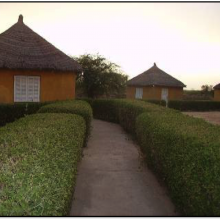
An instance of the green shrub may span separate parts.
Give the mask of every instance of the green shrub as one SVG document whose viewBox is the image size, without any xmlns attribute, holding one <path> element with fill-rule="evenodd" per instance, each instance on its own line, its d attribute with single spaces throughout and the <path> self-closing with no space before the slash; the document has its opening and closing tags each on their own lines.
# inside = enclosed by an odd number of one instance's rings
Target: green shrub
<svg viewBox="0 0 220 220">
<path fill-rule="evenodd" d="M 35 114 L 24 118 L 0 128 L 0 216 L 58 216 L 67 215 L 69 211 L 76 179 L 77 164 L 81 156 L 81 151 L 85 135 L 86 126 L 82 116 L 67 114 Z"/>
<path fill-rule="evenodd" d="M 186 101 L 180 100 L 182 101 L 169 101 L 168 105 L 170 109 L 171 108 L 182 111 L 219 111 L 220 109 L 220 102 L 214 101 Z"/>
<path fill-rule="evenodd" d="M 135 132 L 135 125 L 136 117 L 140 114 L 147 111 L 166 111 L 166 108 L 160 106 L 145 102 L 137 100 L 115 99 L 97 99 L 93 101 L 93 113 L 95 118 L 112 122 L 116 123 L 120 123 L 121 126 L 127 131 L 134 134 Z"/>
<path fill-rule="evenodd" d="M 220 127 L 212 125 L 201 119 L 197 119 L 184 115 L 181 112 L 167 111 L 165 112 L 150 112 L 141 114 L 137 119 L 136 124 L 136 136 L 141 147 L 145 153 L 148 165 L 156 171 L 160 177 L 166 184 L 170 192 L 172 198 L 180 212 L 185 215 L 202 216 L 220 215 L 220 142 Z"/>
<path fill-rule="evenodd" d="M 88 98 L 78 98 L 75 100 L 79 101 L 77 100 L 82 101 L 84 101 L 88 103 L 92 108 L 94 99 Z"/>
<path fill-rule="evenodd" d="M 2 126 L 10 122 L 16 121 L 15 120 L 25 116 L 26 115 L 32 114 L 37 112 L 41 106 L 45 105 L 47 103 L 19 103 L 15 104 L 0 104 L 0 126 Z"/>
<path fill-rule="evenodd" d="M 220 127 L 212 125 L 201 119 L 197 119 L 184 115 L 180 112 L 175 110 L 155 105 L 145 101 L 114 99 L 102 100 L 94 100 L 92 104 L 95 118 L 109 121 L 121 124 L 124 129 L 129 132 L 136 135 L 136 137 L 146 155 L 147 161 L 150 167 L 155 170 L 158 175 L 166 184 L 170 192 L 172 198 L 180 212 L 186 215 L 220 215 L 220 156 L 219 152 L 220 146 Z"/>
<path fill-rule="evenodd" d="M 160 105 L 165 107 L 166 105 L 166 101 L 164 100 L 145 100 L 143 101 L 149 102 L 155 104 Z"/>
<path fill-rule="evenodd" d="M 93 112 L 94 117 L 98 119 L 107 121 L 115 123 L 118 123 L 119 121 L 118 109 L 119 105 L 119 100 L 113 99 L 94 99 L 92 104 Z"/>
<path fill-rule="evenodd" d="M 88 138 L 90 131 L 92 116 L 92 109 L 88 103 L 84 101 L 69 100 L 67 101 L 62 101 L 50 104 L 44 106 L 39 109 L 38 113 L 65 113 L 76 114 L 82 116 L 85 120 L 86 122 L 87 131 L 86 133 Z"/>
<path fill-rule="evenodd" d="M 201 119 L 194 118 L 184 115 L 180 112 L 175 110 L 146 102 L 135 100 L 110 99 L 106 100 L 94 100 L 92 104 L 95 118 L 120 123 L 125 130 L 135 135 L 146 156 L 148 164 L 166 184 L 170 192 L 171 197 L 180 212 L 185 215 L 197 215 L 201 216 L 216 215 L 220 215 L 220 156 L 219 152 L 220 146 L 220 127 L 212 125 Z"/>
<path fill-rule="evenodd" d="M 132 100 L 121 100 L 119 110 L 119 121 L 121 126 L 128 132 L 135 135 L 135 125 L 137 116 L 138 116 L 144 112 L 159 111 L 166 111 L 166 108 L 150 103 L 136 100 L 130 101 Z"/>
</svg>

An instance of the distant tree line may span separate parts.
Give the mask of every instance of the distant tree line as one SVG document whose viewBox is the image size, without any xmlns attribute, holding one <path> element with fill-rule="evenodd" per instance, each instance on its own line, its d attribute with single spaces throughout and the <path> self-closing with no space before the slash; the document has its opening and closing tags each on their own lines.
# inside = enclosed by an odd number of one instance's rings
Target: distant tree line
<svg viewBox="0 0 220 220">
<path fill-rule="evenodd" d="M 214 95 L 213 85 L 212 87 L 212 85 L 202 85 L 201 88 L 201 90 L 184 90 L 184 99 L 187 100 L 212 100 Z"/>
<path fill-rule="evenodd" d="M 202 85 L 201 87 L 201 91 L 204 93 L 209 93 L 213 91 L 213 86 L 211 85 Z"/>
</svg>

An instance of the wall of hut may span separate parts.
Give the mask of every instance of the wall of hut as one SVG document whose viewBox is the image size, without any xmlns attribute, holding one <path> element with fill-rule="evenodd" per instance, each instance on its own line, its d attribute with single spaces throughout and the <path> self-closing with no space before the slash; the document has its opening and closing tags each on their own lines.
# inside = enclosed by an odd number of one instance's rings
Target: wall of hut
<svg viewBox="0 0 220 220">
<path fill-rule="evenodd" d="M 168 90 L 168 100 L 181 100 L 183 97 L 183 88 L 175 87 L 163 87 L 157 86 L 153 87 L 153 86 L 140 87 L 128 86 L 126 92 L 126 97 L 129 99 L 135 99 L 136 88 L 143 88 L 143 99 L 154 100 L 161 100 L 162 87 L 163 88 L 167 88 Z"/>
<path fill-rule="evenodd" d="M 51 101 L 71 99 L 75 98 L 75 86 L 76 74 L 69 72 L 63 72 L 41 71 L 20 71 L 4 70 L 0 70 L 0 103 L 14 103 L 14 76 L 39 76 L 40 78 L 40 102 Z"/>
<path fill-rule="evenodd" d="M 215 89 L 214 92 L 214 100 L 216 101 L 220 101 L 220 89 Z"/>
</svg>

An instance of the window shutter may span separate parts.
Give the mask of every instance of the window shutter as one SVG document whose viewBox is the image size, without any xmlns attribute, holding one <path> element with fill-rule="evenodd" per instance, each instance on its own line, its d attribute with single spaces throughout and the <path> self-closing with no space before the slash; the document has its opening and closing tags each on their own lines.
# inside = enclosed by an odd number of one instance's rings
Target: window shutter
<svg viewBox="0 0 220 220">
<path fill-rule="evenodd" d="M 35 102 L 39 102 L 40 100 L 40 77 L 34 77 L 33 82 L 33 101 Z"/>
<path fill-rule="evenodd" d="M 36 76 L 15 76 L 14 81 L 14 101 L 17 102 L 39 102 L 40 100 L 40 77 Z"/>
<path fill-rule="evenodd" d="M 15 76 L 14 89 L 14 100 L 17 102 L 24 102 L 26 101 L 27 91 L 27 80 L 25 76 Z"/>
<path fill-rule="evenodd" d="M 28 77 L 27 90 L 27 101 L 29 102 L 33 102 L 34 88 L 33 83 L 34 85 L 34 81 L 33 77 Z"/>
<path fill-rule="evenodd" d="M 142 99 L 143 95 L 143 88 L 136 88 L 135 98 L 138 99 Z"/>
</svg>

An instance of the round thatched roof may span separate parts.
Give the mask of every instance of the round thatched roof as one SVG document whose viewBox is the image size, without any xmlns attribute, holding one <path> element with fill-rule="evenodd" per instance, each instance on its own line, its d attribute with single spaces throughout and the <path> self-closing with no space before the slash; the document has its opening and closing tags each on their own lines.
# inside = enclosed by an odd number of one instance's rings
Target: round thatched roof
<svg viewBox="0 0 220 220">
<path fill-rule="evenodd" d="M 40 36 L 23 23 L 23 17 L 24 16 L 20 15 L 17 23 L 7 30 L 0 35 L 0 69 L 4 68 L 9 69 L 35 70 L 44 70 L 65 71 L 69 71 L 78 72 L 82 70 L 79 64 L 71 58 L 55 47 Z"/>
<path fill-rule="evenodd" d="M 149 69 L 141 74 L 133 78 L 127 82 L 127 85 L 130 86 L 159 86 L 176 87 L 186 87 L 182 82 L 176 79 L 162 70 L 158 68 L 156 64 L 154 62 L 154 66 Z"/>
<path fill-rule="evenodd" d="M 220 89 L 220 83 L 216 85 L 212 88 L 216 89 Z"/>
</svg>

